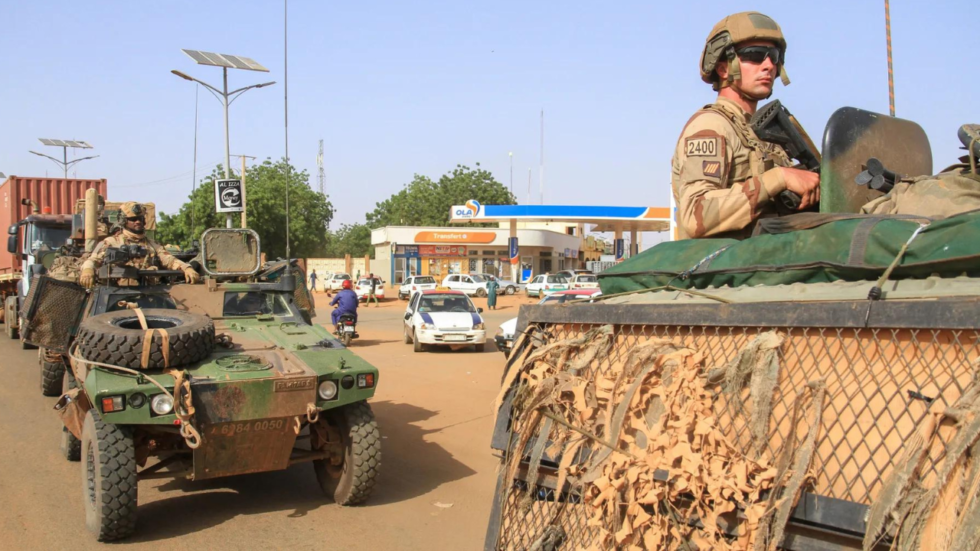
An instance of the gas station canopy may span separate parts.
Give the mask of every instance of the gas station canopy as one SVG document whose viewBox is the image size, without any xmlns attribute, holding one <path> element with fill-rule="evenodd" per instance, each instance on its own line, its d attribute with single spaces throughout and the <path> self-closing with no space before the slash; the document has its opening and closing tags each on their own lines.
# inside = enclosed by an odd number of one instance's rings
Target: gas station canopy
<svg viewBox="0 0 980 551">
<path fill-rule="evenodd" d="M 594 224 L 593 231 L 620 231 L 653 232 L 668 231 L 670 227 L 670 209 L 663 207 L 635 207 L 560 205 L 481 205 L 478 201 L 469 200 L 465 205 L 453 206 L 451 212 L 451 223 L 480 223 L 505 221 L 526 222 L 562 222 L 578 224 Z"/>
</svg>

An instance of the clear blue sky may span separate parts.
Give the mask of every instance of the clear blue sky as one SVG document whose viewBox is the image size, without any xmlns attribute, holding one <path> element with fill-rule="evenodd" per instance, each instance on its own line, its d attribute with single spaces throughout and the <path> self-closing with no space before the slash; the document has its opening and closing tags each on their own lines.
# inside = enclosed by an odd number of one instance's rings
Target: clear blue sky
<svg viewBox="0 0 980 551">
<path fill-rule="evenodd" d="M 715 97 L 697 74 L 698 57 L 709 29 L 726 14 L 754 8 L 777 19 L 789 39 L 787 68 L 793 85 L 775 92 L 815 137 L 821 135 L 828 116 L 844 104 L 888 113 L 883 1 L 805 3 L 780 1 L 602 2 L 332 2 L 293 0 L 289 16 L 290 153 L 294 165 L 309 172 L 315 187 L 317 140 L 324 139 L 327 191 L 336 209 L 335 224 L 364 221 L 364 214 L 420 173 L 436 178 L 457 165 L 479 162 L 507 186 L 510 182 L 508 152 L 514 151 L 514 186 L 519 201 L 526 202 L 528 169 L 533 169 L 533 202 L 538 203 L 539 111 L 545 109 L 546 203 L 668 206 L 670 157 L 682 125 L 695 110 Z M 107 177 L 111 198 L 151 201 L 171 213 L 184 201 L 192 185 L 195 86 L 170 74 L 174 68 L 215 84 L 220 83 L 220 69 L 196 65 L 179 50 L 185 48 L 249 56 L 270 68 L 271 74 L 232 71 L 230 87 L 276 79 L 278 85 L 247 93 L 231 107 L 231 150 L 261 158 L 283 156 L 283 3 L 272 1 L 75 2 L 5 2 L 0 40 L 0 172 L 25 176 L 59 175 L 54 163 L 28 153 L 29 148 L 57 155 L 61 150 L 40 145 L 38 137 L 88 140 L 101 157 L 78 165 L 78 177 Z M 977 71 L 965 71 L 980 9 L 976 1 L 929 2 L 895 0 L 891 3 L 898 115 L 921 123 L 931 138 L 937 172 L 959 156 L 955 132 L 960 124 L 980 122 L 975 96 L 980 84 Z M 202 89 L 199 107 L 198 178 L 224 158 L 220 103 Z"/>
</svg>

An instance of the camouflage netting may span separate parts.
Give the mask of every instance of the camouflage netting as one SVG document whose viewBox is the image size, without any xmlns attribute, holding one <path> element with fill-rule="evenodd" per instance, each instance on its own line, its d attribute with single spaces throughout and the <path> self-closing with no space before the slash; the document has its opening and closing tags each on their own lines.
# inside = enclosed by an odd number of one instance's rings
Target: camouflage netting
<svg viewBox="0 0 980 551">
<path fill-rule="evenodd" d="M 749 550 L 776 549 L 801 490 L 813 479 L 810 469 L 826 396 L 825 382 L 816 379 L 797 391 L 792 416 L 795 437 L 787 438 L 776 455 L 763 453 L 769 436 L 772 401 L 781 366 L 780 348 L 785 337 L 774 330 L 757 335 L 725 366 L 709 369 L 705 354 L 674 339 L 652 338 L 635 346 L 609 370 L 588 369 L 593 363 L 608 360 L 616 340 L 611 326 L 599 326 L 575 336 L 531 349 L 511 364 L 503 389 L 518 381 L 512 416 L 512 445 L 504 480 L 518 480 L 525 471 L 525 494 L 518 506 L 529 511 L 538 495 L 544 464 L 557 465 L 555 491 L 558 501 L 530 547 L 541 549 L 567 544 L 567 548 L 618 549 L 716 549 Z M 713 404 L 720 393 L 726 395 L 730 415 L 748 425 L 752 441 L 747 454 L 729 440 L 719 426 Z M 583 532 L 564 513 L 585 504 L 588 538 L 569 538 L 568 531 Z M 504 400 L 506 389 L 498 399 L 498 405 Z"/>
</svg>

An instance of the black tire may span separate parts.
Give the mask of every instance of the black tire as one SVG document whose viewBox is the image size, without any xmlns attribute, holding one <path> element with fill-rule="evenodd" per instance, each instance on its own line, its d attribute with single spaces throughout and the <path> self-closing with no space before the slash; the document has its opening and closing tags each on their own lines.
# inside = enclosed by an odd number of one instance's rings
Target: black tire
<svg viewBox="0 0 980 551">
<path fill-rule="evenodd" d="M 342 336 L 342 340 L 343 344 L 345 347 L 349 347 L 351 343 L 352 337 L 353 336 L 349 333 L 343 333 Z"/>
<path fill-rule="evenodd" d="M 145 332 L 141 327 L 137 315 L 130 309 L 96 315 L 84 320 L 80 326 L 77 339 L 79 352 L 86 359 L 135 369 L 158 368 L 166 367 L 162 347 L 163 340 L 158 331 L 154 333 L 147 366 L 141 365 Z M 191 364 L 207 358 L 214 349 L 215 334 L 212 320 L 204 315 L 169 309 L 143 309 L 144 314 L 150 327 L 163 327 L 169 336 L 169 367 L 176 367 Z"/>
<path fill-rule="evenodd" d="M 408 330 L 409 329 L 403 329 L 404 339 L 404 343 L 407 344 L 412 344 L 413 342 L 412 336 L 410 334 Z"/>
<path fill-rule="evenodd" d="M 485 343 L 482 343 L 474 345 L 475 352 L 480 353 L 484 352 L 485 350 Z"/>
<path fill-rule="evenodd" d="M 18 339 L 18 329 L 16 323 L 18 319 L 17 306 L 17 295 L 6 297 L 4 304 L 4 326 L 7 336 L 11 339 Z"/>
<path fill-rule="evenodd" d="M 424 351 L 424 345 L 419 341 L 418 337 L 414 333 L 413 329 L 412 340 L 414 345 L 413 348 L 413 352 L 418 353 Z"/>
<path fill-rule="evenodd" d="M 62 361 L 54 362 L 47 361 L 45 357 L 45 352 L 42 348 L 39 353 L 40 375 L 40 386 L 42 395 L 50 397 L 59 396 L 63 393 L 63 381 L 65 374 L 65 366 Z"/>
<path fill-rule="evenodd" d="M 476 291 L 476 296 L 482 298 L 487 296 L 487 292 L 486 290 L 482 288 L 478 288 Z"/>
<path fill-rule="evenodd" d="M 329 422 L 339 428 L 344 448 L 344 458 L 343 465 L 335 467 L 331 466 L 329 460 L 319 460 L 313 462 L 317 479 L 323 491 L 339 505 L 348 506 L 360 504 L 367 500 L 376 484 L 380 472 L 381 460 L 381 436 L 373 413 L 367 402 L 357 402 L 329 412 L 330 418 Z"/>
<path fill-rule="evenodd" d="M 86 517 L 86 527 L 102 542 L 117 540 L 131 535 L 136 528 L 138 492 L 136 454 L 132 432 L 117 425 L 106 424 L 96 415 L 95 410 L 90 410 L 85 418 L 82 442 L 82 479 L 83 501 Z"/>
<path fill-rule="evenodd" d="M 512 286 L 508 286 L 505 291 L 506 295 L 514 295 L 517 291 L 516 287 Z"/>
<path fill-rule="evenodd" d="M 81 440 L 74 436 L 66 427 L 62 426 L 62 430 L 60 444 L 60 449 L 65 459 L 71 462 L 75 462 L 80 461 L 81 455 Z M 62 381 L 62 392 L 67 393 L 68 391 L 77 387 L 77 383 L 71 371 L 67 369 L 65 369 Z"/>
</svg>

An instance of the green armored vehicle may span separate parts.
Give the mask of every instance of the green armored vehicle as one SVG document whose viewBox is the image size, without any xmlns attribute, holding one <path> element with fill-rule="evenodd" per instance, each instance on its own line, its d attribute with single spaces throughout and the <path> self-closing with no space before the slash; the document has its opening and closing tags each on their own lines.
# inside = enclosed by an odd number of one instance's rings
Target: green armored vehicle
<svg viewBox="0 0 980 551">
<path fill-rule="evenodd" d="M 379 371 L 349 351 L 323 327 L 309 323 L 313 311 L 298 268 L 285 261 L 260 266 L 259 237 L 250 230 L 208 230 L 203 237 L 198 266 L 205 277 L 200 284 L 184 284 L 181 271 L 139 270 L 107 261 L 99 276 L 106 284 L 87 292 L 76 284 L 47 277 L 37 278 L 24 307 L 25 339 L 67 359 L 64 394 L 56 406 L 65 425 L 62 448 L 69 460 L 80 460 L 87 526 L 101 542 L 125 538 L 136 530 L 139 480 L 180 477 L 196 480 L 285 469 L 299 463 L 311 463 L 320 487 L 341 506 L 365 502 L 377 481 L 381 457 L 379 432 L 368 400 L 375 394 Z M 119 280 L 139 281 L 137 286 L 117 286 Z M 122 256 L 140 253 L 128 249 Z"/>
<path fill-rule="evenodd" d="M 730 549 L 734 550 L 925 549 L 977 549 L 980 544 L 980 208 L 980 126 L 962 126 L 958 135 L 968 155 L 932 177 L 932 154 L 923 130 L 912 122 L 844 107 L 827 124 L 820 160 L 820 211 L 763 220 L 749 239 L 701 239 L 664 242 L 598 275 L 604 296 L 590 304 L 522 306 L 501 392 L 492 442 L 502 461 L 483 549 Z"/>
</svg>

